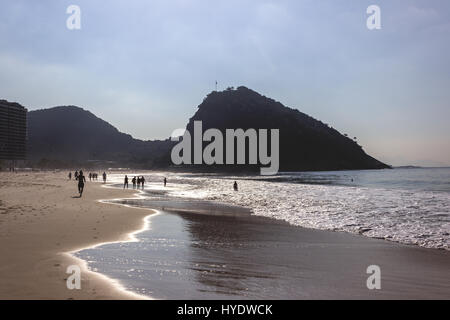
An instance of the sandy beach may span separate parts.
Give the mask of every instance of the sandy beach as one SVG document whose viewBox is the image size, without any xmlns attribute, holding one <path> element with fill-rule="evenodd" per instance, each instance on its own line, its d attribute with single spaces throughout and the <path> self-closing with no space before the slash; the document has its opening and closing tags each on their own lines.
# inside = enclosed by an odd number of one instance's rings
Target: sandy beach
<svg viewBox="0 0 450 320">
<path fill-rule="evenodd" d="M 111 199 L 119 197 L 133 197 L 133 191 L 126 191 L 107 188 L 102 188 L 100 182 L 86 182 L 84 197 L 78 198 L 76 181 L 69 181 L 65 172 L 2 173 L 0 175 L 0 299 L 135 299 L 140 297 L 119 289 L 113 282 L 97 273 L 87 271 L 83 262 L 65 253 L 100 243 L 128 239 L 128 234 L 142 227 L 144 217 L 152 213 L 151 210 L 140 210 L 98 202 L 99 199 Z M 82 268 L 81 290 L 68 290 L 66 286 L 66 267 L 76 264 Z"/>
<path fill-rule="evenodd" d="M 145 284 L 151 289 L 149 296 L 159 299 L 398 299 L 450 299 L 450 251 L 423 248 L 339 232 L 324 231 L 295 227 L 278 220 L 252 216 L 248 210 L 238 210 L 234 207 L 206 202 L 178 201 L 170 200 L 150 201 L 139 198 L 135 191 L 103 187 L 101 182 L 86 182 L 84 197 L 78 198 L 76 182 L 68 180 L 65 172 L 32 172 L 26 173 L 1 173 L 0 200 L 0 299 L 140 299 L 145 297 L 124 290 L 112 278 L 122 281 L 119 268 L 129 269 L 130 265 L 116 267 L 117 276 L 88 271 L 86 262 L 66 253 L 84 249 L 91 255 L 92 246 L 108 243 L 111 265 L 117 264 L 117 252 L 128 261 L 134 261 L 137 255 L 147 278 L 137 278 L 135 287 Z M 382 290 L 368 290 L 366 286 L 366 267 L 376 264 L 382 268 Z M 66 286 L 66 267 L 76 264 L 82 268 L 81 290 L 68 290 Z M 146 220 L 152 220 L 152 229 L 136 235 L 141 241 L 138 249 L 114 242 L 133 240 L 133 232 L 143 229 Z M 160 215 L 152 215 L 155 211 L 144 207 L 162 211 Z M 169 272 L 161 273 L 161 262 Z M 103 264 L 108 263 L 108 255 L 102 257 Z M 114 199 L 115 204 L 99 202 Z M 104 264 L 97 269 L 103 273 Z"/>
</svg>

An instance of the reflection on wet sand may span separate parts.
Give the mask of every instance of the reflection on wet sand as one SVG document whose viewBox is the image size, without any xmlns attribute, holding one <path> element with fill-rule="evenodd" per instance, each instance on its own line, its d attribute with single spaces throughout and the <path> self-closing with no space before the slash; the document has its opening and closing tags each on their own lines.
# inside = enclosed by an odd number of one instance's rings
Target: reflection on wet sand
<svg viewBox="0 0 450 320">
<path fill-rule="evenodd" d="M 206 286 L 202 291 L 214 294 L 223 294 L 234 295 L 238 297 L 253 296 L 261 285 L 264 279 L 276 279 L 277 275 L 261 264 L 252 256 L 258 235 L 254 233 L 247 218 L 243 218 L 223 216 L 203 216 L 192 214 L 180 214 L 185 220 L 187 230 L 191 238 L 190 262 L 192 270 L 196 271 L 195 275 L 198 282 Z"/>
<path fill-rule="evenodd" d="M 142 206 L 164 210 L 161 214 L 150 218 L 150 229 L 139 234 L 139 242 L 106 245 L 96 249 L 83 250 L 79 253 L 80 257 L 90 261 L 90 266 L 120 281 L 129 289 L 161 299 L 251 299 L 404 298 L 441 298 L 450 296 L 450 277 L 446 268 L 450 262 L 450 254 L 424 249 L 410 247 L 348 234 L 306 229 L 292 226 L 276 220 L 252 216 L 246 209 L 203 201 L 171 201 L 142 199 L 124 201 L 127 205 Z M 383 273 L 383 290 L 371 291 L 366 288 L 367 267 L 373 264 L 379 265 Z M 423 261 L 434 261 L 431 266 Z"/>
</svg>

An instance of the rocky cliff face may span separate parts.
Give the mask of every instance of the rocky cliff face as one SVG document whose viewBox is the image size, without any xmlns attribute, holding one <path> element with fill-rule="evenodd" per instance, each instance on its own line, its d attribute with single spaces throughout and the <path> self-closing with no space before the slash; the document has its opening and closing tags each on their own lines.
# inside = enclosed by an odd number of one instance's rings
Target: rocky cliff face
<svg viewBox="0 0 450 320">
<path fill-rule="evenodd" d="M 263 96 L 245 87 L 240 87 L 235 90 L 231 89 L 221 92 L 212 92 L 205 99 L 187 125 L 187 130 L 193 135 L 194 121 L 202 121 L 204 131 L 210 128 L 217 128 L 223 132 L 227 129 L 235 129 L 240 128 L 246 130 L 250 128 L 259 129 L 279 129 L 280 137 L 280 171 L 333 170 L 356 169 L 376 169 L 387 168 L 387 165 L 366 154 L 356 142 L 323 123 L 295 109 L 291 109 L 272 99 Z"/>
</svg>

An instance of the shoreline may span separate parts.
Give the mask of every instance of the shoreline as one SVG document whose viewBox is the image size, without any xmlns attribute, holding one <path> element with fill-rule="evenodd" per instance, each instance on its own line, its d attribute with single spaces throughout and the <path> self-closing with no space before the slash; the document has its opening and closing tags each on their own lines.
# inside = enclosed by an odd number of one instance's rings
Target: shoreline
<svg viewBox="0 0 450 320">
<path fill-rule="evenodd" d="M 81 249 L 113 242 L 132 241 L 135 233 L 145 227 L 145 217 L 154 214 L 155 210 L 147 209 L 143 211 L 130 208 L 109 205 L 98 199 L 110 199 L 123 198 L 129 195 L 135 198 L 136 190 L 116 190 L 103 187 L 101 182 L 86 182 L 83 198 L 78 198 L 76 190 L 76 182 L 67 178 L 65 172 L 4 173 L 0 173 L 3 182 L 0 186 L 0 254 L 2 258 L 0 266 L 0 299 L 138 299 L 150 299 L 123 288 L 119 283 L 103 274 L 88 269 L 85 261 L 71 254 Z M 70 290 L 66 288 L 67 266 L 77 264 L 81 270 L 81 290 Z"/>
<path fill-rule="evenodd" d="M 449 252 L 444 249 L 433 250 L 413 244 L 405 244 L 387 240 L 368 237 L 364 235 L 345 232 L 307 228 L 291 225 L 287 222 L 271 218 L 239 213 L 231 214 L 233 210 L 220 203 L 213 204 L 216 210 L 201 208 L 176 211 L 177 203 L 160 213 L 151 215 L 151 217 L 162 216 L 155 221 L 156 226 L 162 220 L 171 220 L 170 215 L 177 215 L 182 220 L 202 225 L 201 237 L 209 233 L 208 238 L 217 236 L 208 227 L 214 227 L 218 220 L 235 219 L 251 226 L 256 235 L 265 235 L 270 238 L 260 237 L 258 239 L 263 247 L 272 242 L 284 238 L 281 244 L 290 243 L 302 247 L 299 251 L 290 247 L 277 261 L 283 264 L 282 260 L 291 261 L 290 268 L 302 267 L 307 262 L 291 257 L 296 256 L 312 256 L 317 264 L 312 263 L 308 270 L 322 269 L 323 277 L 332 283 L 334 278 L 344 277 L 347 281 L 338 284 L 346 293 L 341 293 L 332 286 L 331 293 L 322 291 L 318 293 L 316 286 L 320 287 L 322 280 L 318 277 L 311 288 L 312 294 L 287 287 L 286 291 L 300 299 L 307 298 L 318 299 L 339 298 L 395 299 L 399 298 L 412 299 L 431 296 L 437 299 L 447 299 L 450 295 L 450 289 L 444 285 L 450 279 L 442 268 L 450 265 Z M 368 293 L 365 287 L 366 268 L 374 262 L 378 261 L 383 267 L 391 283 L 387 285 L 387 291 Z M 179 299 L 180 295 L 176 293 L 164 295 L 165 285 L 160 284 L 165 281 L 154 278 L 148 288 L 155 286 L 156 299 Z M 266 251 L 264 255 L 258 254 L 248 261 L 249 264 L 264 265 L 270 270 L 270 261 L 262 261 L 264 256 L 270 256 L 275 251 Z M 232 232 L 242 229 L 239 222 L 230 229 L 226 222 L 222 227 Z M 200 296 L 195 290 L 189 295 L 180 298 L 188 299 L 192 295 L 193 299 L 210 299 Z M 171 234 L 166 235 L 163 230 L 156 230 L 151 232 L 170 239 Z M 338 270 L 329 270 L 338 264 L 338 269 L 352 270 L 352 275 Z M 180 278 L 179 288 L 193 286 Z M 144 207 L 121 203 L 113 203 L 122 206 L 145 209 Z M 408 264 L 411 259 L 417 263 L 417 271 Z M 245 243 L 252 243 L 257 236 L 252 235 Z M 226 259 L 221 262 L 225 265 L 234 263 Z M 146 208 L 158 211 L 158 206 Z M 306 271 L 314 279 L 314 272 Z M 272 241 L 270 233 L 277 235 Z M 135 234 L 148 231 L 144 228 Z M 307 287 L 312 283 L 301 283 Z M 183 262 L 181 251 L 179 261 Z M 213 224 L 208 224 L 210 220 L 215 220 Z M 219 276 L 213 283 L 221 280 Z M 217 300 L 222 296 L 215 296 L 211 293 Z M 274 299 L 270 295 L 264 298 Z M 332 261 L 328 256 L 335 256 Z M 177 229 L 174 224 L 169 227 Z M 199 235 L 191 234 L 191 238 Z M 157 259 L 151 255 L 149 259 Z M 132 263 L 129 267 L 136 268 Z M 208 270 L 213 273 L 218 270 Z M 233 299 L 232 295 L 225 297 Z M 126 202 L 127 198 L 120 198 Z M 346 287 L 347 282 L 352 284 Z M 424 292 L 420 293 L 417 288 Z M 204 213 L 210 211 L 209 215 Z"/>
<path fill-rule="evenodd" d="M 195 300 L 224 299 L 429 299 L 448 299 L 450 295 L 450 276 L 447 271 L 450 264 L 450 256 L 447 252 L 393 243 L 385 240 L 370 239 L 359 235 L 303 228 L 281 223 L 271 223 L 270 219 L 251 216 L 207 215 L 188 213 L 165 212 L 157 216 L 152 216 L 154 228 L 142 235 L 141 245 L 109 246 L 103 251 L 87 251 L 82 254 L 92 260 L 91 266 L 100 272 L 122 280 L 137 292 L 149 291 L 154 299 L 191 299 Z M 366 269 L 371 265 L 380 265 L 382 272 L 382 290 L 368 290 L 366 286 L 367 274 Z M 121 252 L 119 261 L 131 261 L 125 265 L 116 263 L 117 252 Z M 172 247 L 169 252 L 164 250 L 168 244 Z M 128 274 L 129 269 L 140 272 Z"/>
<path fill-rule="evenodd" d="M 104 204 L 121 206 L 134 209 L 139 209 L 154 212 L 150 213 L 142 218 L 142 224 L 141 228 L 133 231 L 126 234 L 126 239 L 120 240 L 115 240 L 97 243 L 89 246 L 61 253 L 78 262 L 81 266 L 82 271 L 94 274 L 98 277 L 111 284 L 126 295 L 133 299 L 148 300 L 154 300 L 152 297 L 134 292 L 124 287 L 120 280 L 112 278 L 100 272 L 89 269 L 89 262 L 76 256 L 76 253 L 88 249 L 94 249 L 101 246 L 109 244 L 136 242 L 141 241 L 135 236 L 138 234 L 149 229 L 150 222 L 149 221 L 150 217 L 156 216 L 161 213 L 157 210 L 149 208 L 136 207 L 113 202 L 111 201 L 128 200 L 143 199 L 141 190 L 133 190 L 133 192 L 139 191 L 140 192 L 132 194 L 136 197 L 126 198 L 102 199 L 98 199 L 97 202 Z M 122 189 L 113 187 L 109 184 L 102 184 L 100 188 L 115 189 Z"/>
</svg>

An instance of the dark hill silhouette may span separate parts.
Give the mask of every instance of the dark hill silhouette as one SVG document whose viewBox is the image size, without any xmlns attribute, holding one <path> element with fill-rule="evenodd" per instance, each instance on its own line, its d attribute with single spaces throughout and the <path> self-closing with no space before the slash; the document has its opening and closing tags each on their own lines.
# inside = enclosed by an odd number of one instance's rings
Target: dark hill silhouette
<svg viewBox="0 0 450 320">
<path fill-rule="evenodd" d="M 280 128 L 280 171 L 320 170 L 369 169 L 388 168 L 388 166 L 366 154 L 356 142 L 323 123 L 295 109 L 291 109 L 272 99 L 263 96 L 245 87 L 240 87 L 236 90 L 227 89 L 221 92 L 211 92 L 198 107 L 197 111 L 187 124 L 187 130 L 193 132 L 193 121 L 202 120 L 204 131 L 210 128 L 216 128 L 221 130 L 241 128 L 245 130 L 250 128 L 259 129 Z M 170 151 L 175 143 L 169 140 L 159 141 L 142 141 L 120 132 L 110 124 L 90 112 L 76 106 L 63 106 L 28 112 L 28 158 L 31 165 L 54 167 L 64 167 L 99 163 L 104 166 L 107 161 L 115 162 L 111 166 L 124 166 L 136 168 L 158 168 L 171 166 Z M 226 171 L 231 168 L 228 166 L 210 167 L 206 166 L 191 166 L 187 169 Z M 252 170 L 260 167 L 236 166 L 232 170 Z"/>
<path fill-rule="evenodd" d="M 353 140 L 341 134 L 336 130 L 321 122 L 295 109 L 291 109 L 272 99 L 263 96 L 245 87 L 240 87 L 235 90 L 231 88 L 221 92 L 212 92 L 205 99 L 187 125 L 187 129 L 192 136 L 194 121 L 202 121 L 203 131 L 212 128 L 217 128 L 224 133 L 226 129 L 235 129 L 240 128 L 245 130 L 250 128 L 259 129 L 280 129 L 280 171 L 334 170 L 357 169 L 374 169 L 387 168 L 388 166 L 366 154 L 361 147 Z"/>
<path fill-rule="evenodd" d="M 161 166 L 171 160 L 161 158 L 167 155 L 172 145 L 171 141 L 144 141 L 135 139 L 130 135 L 120 132 L 107 122 L 97 117 L 90 112 L 75 106 L 62 106 L 46 109 L 28 112 L 28 157 L 31 162 L 51 166 L 66 166 L 72 164 L 85 163 L 90 160 L 93 165 L 97 162 L 113 161 L 117 165 L 123 165 L 135 167 L 150 167 Z"/>
</svg>

